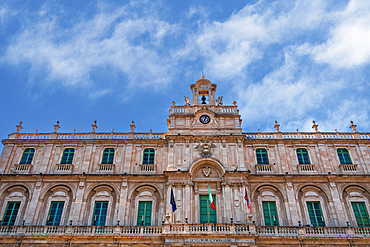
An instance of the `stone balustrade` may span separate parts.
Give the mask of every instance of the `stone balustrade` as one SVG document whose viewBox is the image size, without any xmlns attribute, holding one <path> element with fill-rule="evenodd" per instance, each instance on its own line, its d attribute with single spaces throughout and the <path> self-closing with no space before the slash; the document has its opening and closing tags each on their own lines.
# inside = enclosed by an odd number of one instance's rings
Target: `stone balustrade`
<svg viewBox="0 0 370 247">
<path fill-rule="evenodd" d="M 357 172 L 358 165 L 356 164 L 341 164 L 339 165 L 341 169 L 342 174 L 343 173 L 350 173 Z"/>
<path fill-rule="evenodd" d="M 124 133 L 94 133 L 96 132 L 90 133 L 20 133 L 16 132 L 9 135 L 9 139 L 20 139 L 24 140 L 31 139 L 64 139 L 69 140 L 78 139 L 76 140 L 85 139 L 127 139 L 165 139 L 167 134 L 168 133 L 136 133 L 132 132 Z M 318 132 L 310 133 L 294 132 L 296 133 L 282 132 L 275 132 L 271 133 L 263 132 L 259 132 L 257 133 L 242 133 L 246 140 L 265 139 L 370 139 L 370 133 L 341 133 L 337 132 L 331 133 Z M 231 110 L 234 106 L 229 106 Z M 222 110 L 222 112 L 228 111 L 230 110 Z M 225 109 L 230 109 L 224 107 Z"/>
<path fill-rule="evenodd" d="M 255 165 L 256 169 L 256 173 L 259 174 L 271 174 L 273 173 L 272 164 L 257 164 Z"/>
<path fill-rule="evenodd" d="M 30 164 L 15 164 L 15 168 L 14 171 L 15 173 L 19 173 L 28 174 L 30 171 L 32 167 L 32 165 Z"/>
<path fill-rule="evenodd" d="M 305 173 L 316 172 L 315 165 L 311 164 L 298 164 L 297 166 L 299 173 Z"/>
<path fill-rule="evenodd" d="M 99 167 L 98 172 L 114 172 L 114 169 L 115 165 L 113 164 L 99 164 Z"/>
<path fill-rule="evenodd" d="M 82 236 L 94 236 L 98 235 L 105 236 L 160 236 L 164 234 L 197 234 L 195 235 L 203 234 L 207 235 L 212 234 L 254 234 L 262 236 L 296 236 L 300 235 L 328 237 L 370 237 L 370 227 L 317 227 L 295 226 L 256 226 L 253 224 L 164 224 L 164 226 L 0 226 L 0 236 L 14 236 L 18 235 L 29 236 L 52 236 L 59 235 Z"/>
<path fill-rule="evenodd" d="M 153 164 L 139 164 L 139 166 L 140 172 L 147 173 L 156 173 L 156 169 L 157 165 Z"/>
<path fill-rule="evenodd" d="M 58 164 L 56 165 L 57 167 L 56 171 L 59 173 L 70 173 L 72 172 L 73 164 Z"/>
</svg>

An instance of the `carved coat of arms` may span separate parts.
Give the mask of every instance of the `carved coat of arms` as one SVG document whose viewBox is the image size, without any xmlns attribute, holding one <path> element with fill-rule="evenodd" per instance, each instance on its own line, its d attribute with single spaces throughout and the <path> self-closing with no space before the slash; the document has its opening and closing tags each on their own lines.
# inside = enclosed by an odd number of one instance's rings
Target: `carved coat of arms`
<svg viewBox="0 0 370 247">
<path fill-rule="evenodd" d="M 194 148 L 197 149 L 198 149 L 199 153 L 203 158 L 207 158 L 211 156 L 212 154 L 211 149 L 217 147 L 211 142 L 212 143 L 207 143 L 206 137 L 203 141 L 199 141 L 201 142 Z"/>
<path fill-rule="evenodd" d="M 208 166 L 206 167 L 204 167 L 203 170 L 203 174 L 207 177 L 210 175 L 211 171 L 210 167 Z"/>
</svg>

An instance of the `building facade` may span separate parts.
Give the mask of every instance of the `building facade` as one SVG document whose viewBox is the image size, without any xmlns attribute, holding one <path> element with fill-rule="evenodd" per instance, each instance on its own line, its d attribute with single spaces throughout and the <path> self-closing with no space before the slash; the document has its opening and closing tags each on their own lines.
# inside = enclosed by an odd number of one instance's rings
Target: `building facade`
<svg viewBox="0 0 370 247">
<path fill-rule="evenodd" d="M 21 133 L 21 124 L 17 126 L 17 131 L 2 141 L 4 145 L 0 160 L 0 226 L 0 246 L 127 246 L 133 247 L 156 246 L 370 246 L 370 223 L 369 219 L 370 185 L 370 133 L 358 133 L 352 122 L 352 133 L 323 133 L 318 131 L 318 125 L 313 122 L 313 133 L 281 133 L 276 121 L 274 133 L 243 133 L 241 126 L 242 121 L 236 102 L 225 107 L 222 97 L 216 97 L 216 85 L 203 78 L 191 85 L 192 101 L 185 97 L 185 104 L 180 106 L 173 102 L 169 114 L 167 133 L 136 133 L 134 123 L 130 124 L 131 131 L 127 133 L 95 133 L 97 126 L 95 122 L 90 133 L 58 133 L 59 123 L 55 124 L 53 133 Z M 210 204 L 210 193 L 215 204 L 215 211 Z"/>
</svg>

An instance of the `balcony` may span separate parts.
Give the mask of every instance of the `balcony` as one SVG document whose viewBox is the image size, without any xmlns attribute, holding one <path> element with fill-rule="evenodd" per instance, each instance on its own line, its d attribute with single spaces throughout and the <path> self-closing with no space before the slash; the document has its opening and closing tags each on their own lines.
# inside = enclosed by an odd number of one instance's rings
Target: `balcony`
<svg viewBox="0 0 370 247">
<path fill-rule="evenodd" d="M 114 171 L 115 165 L 113 164 L 99 164 L 99 167 L 97 172 L 100 173 L 114 173 Z"/>
<path fill-rule="evenodd" d="M 207 236 L 207 238 L 217 237 L 217 235 L 229 236 L 252 237 L 260 236 L 258 237 L 268 236 L 283 237 L 287 236 L 294 237 L 300 236 L 334 238 L 361 237 L 370 237 L 370 227 L 315 227 L 293 226 L 256 226 L 253 224 L 165 224 L 162 226 L 0 226 L 0 236 L 65 236 L 65 235 L 78 237 L 81 236 L 108 236 L 165 237 Z"/>
<path fill-rule="evenodd" d="M 15 167 L 13 171 L 11 169 L 11 172 L 16 173 L 25 174 L 29 174 L 30 170 L 32 169 L 32 165 L 30 164 L 15 164 Z"/>
<path fill-rule="evenodd" d="M 139 164 L 139 171 L 140 173 L 149 174 L 155 174 L 156 172 L 157 165 L 153 164 Z"/>
<path fill-rule="evenodd" d="M 356 164 L 340 164 L 339 166 L 341 170 L 342 174 L 356 173 L 358 170 L 358 165 Z"/>
<path fill-rule="evenodd" d="M 259 174 L 272 174 L 274 173 L 273 169 L 272 164 L 256 164 L 256 173 Z"/>
<path fill-rule="evenodd" d="M 73 165 L 74 164 L 56 164 L 57 168 L 56 169 L 56 173 L 62 173 L 62 174 L 64 173 L 69 174 L 67 173 L 72 173 Z"/>
<path fill-rule="evenodd" d="M 297 165 L 298 171 L 300 174 L 304 174 L 317 173 L 316 168 L 315 170 L 315 165 L 311 164 L 299 164 Z"/>
</svg>

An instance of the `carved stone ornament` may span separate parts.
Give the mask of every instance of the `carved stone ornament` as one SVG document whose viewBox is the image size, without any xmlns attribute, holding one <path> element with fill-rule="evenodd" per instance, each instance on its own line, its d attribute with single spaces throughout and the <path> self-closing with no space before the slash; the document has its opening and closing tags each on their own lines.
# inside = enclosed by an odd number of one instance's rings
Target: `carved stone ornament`
<svg viewBox="0 0 370 247">
<path fill-rule="evenodd" d="M 204 167 L 203 170 L 203 174 L 207 177 L 210 175 L 211 171 L 210 167 Z"/>
<path fill-rule="evenodd" d="M 207 158 L 211 156 L 212 154 L 211 150 L 213 149 L 211 148 L 217 147 L 212 143 L 207 143 L 206 137 L 203 141 L 199 141 L 201 142 L 194 148 L 197 149 L 198 149 L 200 156 L 204 157 L 202 158 Z"/>
</svg>

